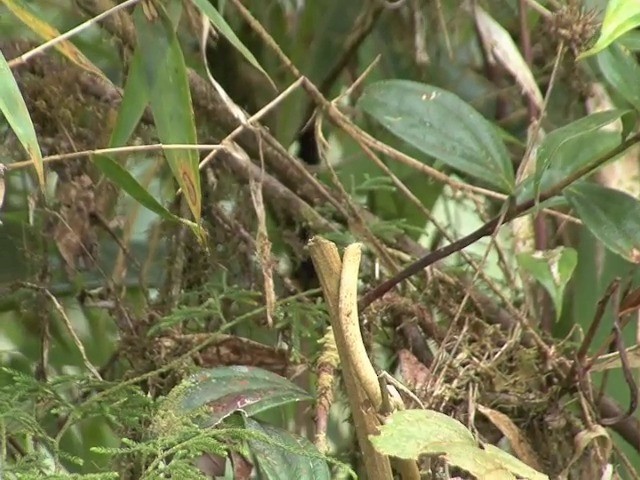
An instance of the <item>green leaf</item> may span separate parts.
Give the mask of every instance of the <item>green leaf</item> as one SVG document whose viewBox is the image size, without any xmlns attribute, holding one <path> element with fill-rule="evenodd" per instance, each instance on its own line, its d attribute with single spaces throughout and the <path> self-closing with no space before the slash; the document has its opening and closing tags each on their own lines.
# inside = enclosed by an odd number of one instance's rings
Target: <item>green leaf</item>
<svg viewBox="0 0 640 480">
<path fill-rule="evenodd" d="M 203 406 L 207 407 L 205 416 L 200 423 L 203 427 L 215 425 L 234 412 L 241 411 L 250 416 L 271 408 L 285 404 L 311 398 L 309 394 L 288 380 L 271 372 L 259 368 L 239 366 L 232 366 L 204 370 L 190 377 L 170 393 L 166 407 L 174 413 L 189 413 Z"/>
<path fill-rule="evenodd" d="M 596 131 L 618 119 L 630 111 L 628 110 L 609 110 L 611 111 L 598 112 L 579 119 L 569 124 L 559 128 L 546 135 L 538 149 L 536 160 L 536 178 L 539 179 L 544 171 L 550 166 L 557 156 L 564 145 L 571 140 L 581 136 L 580 142 L 589 137 L 592 132 Z"/>
<path fill-rule="evenodd" d="M 631 262 L 640 263 L 640 202 L 635 198 L 621 191 L 586 182 L 580 182 L 569 187 L 563 192 L 565 197 L 588 229 L 609 249 Z"/>
<path fill-rule="evenodd" d="M 402 222 L 415 230 L 404 232 L 417 239 L 424 234 L 424 227 L 427 222 L 425 215 L 421 209 L 411 201 L 390 182 L 391 189 L 386 190 L 381 188 L 371 194 L 370 199 L 371 209 L 382 220 Z M 403 183 L 417 198 L 427 211 L 431 210 L 441 194 L 444 184 L 415 174 L 410 176 L 398 177 Z M 377 177 L 381 179 L 388 179 L 388 177 Z"/>
<path fill-rule="evenodd" d="M 619 38 L 618 43 L 625 48 L 626 48 L 635 52 L 640 51 L 640 31 L 635 30 L 631 30 Z"/>
<path fill-rule="evenodd" d="M 601 29 L 600 35 L 595 45 L 590 49 L 578 56 L 578 60 L 600 52 L 627 32 L 640 25 L 640 3 L 636 0 L 609 0 Z"/>
<path fill-rule="evenodd" d="M 148 89 L 147 82 L 145 81 L 142 58 L 139 47 L 134 54 L 130 65 L 122 99 L 113 131 L 112 132 L 109 145 L 113 147 L 125 145 L 133 133 L 140 120 L 149 101 Z"/>
<path fill-rule="evenodd" d="M 548 480 L 547 476 L 539 473 L 512 457 L 507 461 L 503 458 L 504 452 L 497 454 L 491 449 L 486 450 L 478 447 L 475 439 L 465 426 L 458 421 L 441 413 L 430 410 L 406 410 L 394 412 L 380 429 L 380 434 L 369 437 L 374 447 L 383 454 L 405 459 L 418 459 L 420 455 L 443 455 L 447 463 L 466 470 L 480 480 L 516 479 L 516 475 L 533 480 Z"/>
<path fill-rule="evenodd" d="M 179 221 L 196 228 L 196 224 L 180 218 L 170 212 L 159 203 L 148 191 L 144 189 L 132 175 L 118 163 L 109 157 L 102 155 L 93 155 L 93 163 L 98 167 L 105 176 L 125 191 L 142 205 L 167 220 L 172 221 Z"/>
<path fill-rule="evenodd" d="M 475 110 L 457 96 L 447 91 L 432 86 L 404 80 L 392 80 L 378 82 L 367 86 L 357 105 L 395 135 L 421 151 L 466 174 L 482 180 L 504 192 L 512 193 L 514 186 L 514 174 L 508 153 L 496 129 Z"/>
<path fill-rule="evenodd" d="M 451 445 L 455 444 L 475 448 L 476 442 L 473 436 L 465 426 L 457 420 L 439 412 L 431 410 L 404 410 L 393 413 L 387 420 L 386 424 L 381 427 L 379 435 L 370 436 L 371 441 L 375 448 L 383 454 L 406 459 L 416 459 L 422 454 L 432 452 L 434 444 L 440 448 L 445 444 Z M 444 452 L 441 448 L 438 452 Z"/>
<path fill-rule="evenodd" d="M 33 163 L 41 189 L 45 189 L 45 182 L 43 162 L 41 152 L 33 124 L 23 98 L 16 81 L 4 56 L 0 50 L 0 110 L 21 143 L 24 147 Z"/>
<path fill-rule="evenodd" d="M 258 432 L 274 443 L 251 439 L 248 443 L 255 460 L 255 464 L 259 473 L 259 478 L 276 480 L 280 479 L 329 480 L 333 478 L 326 462 L 313 444 L 303 437 L 292 434 L 283 429 L 268 425 L 263 425 L 247 417 L 246 422 L 247 430 Z"/>
<path fill-rule="evenodd" d="M 139 36 L 139 47 L 149 91 L 151 106 L 158 134 L 163 144 L 197 144 L 195 122 L 185 64 L 179 41 L 165 12 L 160 6 L 156 5 L 159 17 L 151 21 L 146 18 L 140 5 L 133 14 Z M 199 222 L 201 213 L 201 191 L 198 154 L 193 150 L 165 150 L 165 156 L 197 223 Z"/>
<path fill-rule="evenodd" d="M 245 46 L 217 10 L 213 6 L 209 0 L 192 0 L 192 1 L 210 21 L 216 29 L 218 33 L 222 34 L 254 67 L 264 74 L 267 79 L 274 85 L 273 82 L 256 58 Z"/>
<path fill-rule="evenodd" d="M 334 167 L 341 182 L 355 198 L 363 198 L 366 202 L 367 208 L 382 220 L 401 223 L 410 228 L 404 232 L 416 239 L 422 235 L 427 219 L 424 213 L 397 188 L 387 174 L 366 156 L 356 142 L 345 134 L 337 134 L 336 141 L 340 146 L 335 155 L 343 160 Z M 388 168 L 418 199 L 427 211 L 431 211 L 442 191 L 444 184 L 414 173 L 415 169 L 398 162 L 388 162 Z M 374 135 L 381 141 L 426 164 L 432 165 L 434 162 L 432 158 L 414 148 L 382 128 L 378 128 Z M 319 173 L 319 178 L 331 184 L 332 180 L 330 172 Z M 328 154 L 330 159 L 332 154 L 331 149 Z"/>
<path fill-rule="evenodd" d="M 630 110 L 615 109 L 591 114 L 562 127 L 558 128 L 547 134 L 538 150 L 537 159 L 537 163 L 543 167 L 549 164 L 551 160 L 564 143 L 571 139 L 582 135 L 587 136 L 590 132 L 598 130 L 620 118 L 624 115 L 630 112 Z"/>
<path fill-rule="evenodd" d="M 542 172 L 537 188 L 535 184 L 535 175 L 527 176 L 518 187 L 517 199 L 518 203 L 534 198 L 535 194 L 550 188 L 574 173 L 581 168 L 591 163 L 620 145 L 622 138 L 619 132 L 603 130 L 597 130 L 585 135 L 579 135 L 568 139 L 556 150 L 548 168 Z M 561 196 L 545 202 L 546 207 L 550 203 L 565 203 Z"/>
<path fill-rule="evenodd" d="M 491 444 L 484 444 L 483 446 L 484 450 L 491 458 L 516 475 L 518 479 L 537 480 L 548 480 L 548 476 L 541 473 L 530 467 L 515 457 L 495 446 Z"/>
<path fill-rule="evenodd" d="M 551 250 L 517 254 L 517 260 L 520 267 L 528 273 L 545 288 L 553 300 L 557 321 L 560 317 L 562 312 L 563 297 L 565 288 L 573 273 L 577 264 L 577 253 L 574 249 L 561 247 Z"/>
<path fill-rule="evenodd" d="M 638 111 L 640 111 L 640 93 L 637 82 L 640 77 L 640 66 L 631 53 L 615 43 L 597 55 L 597 59 L 599 67 L 605 79 L 618 93 Z"/>
</svg>

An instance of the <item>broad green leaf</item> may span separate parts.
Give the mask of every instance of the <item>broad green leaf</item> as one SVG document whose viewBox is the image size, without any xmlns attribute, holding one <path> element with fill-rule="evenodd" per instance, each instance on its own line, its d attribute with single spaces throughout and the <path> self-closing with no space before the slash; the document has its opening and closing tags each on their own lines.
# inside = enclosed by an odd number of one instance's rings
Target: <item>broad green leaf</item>
<svg viewBox="0 0 640 480">
<path fill-rule="evenodd" d="M 0 50 L 0 110 L 26 151 L 34 166 L 41 189 L 44 191 L 45 185 L 45 180 L 42 156 L 35 130 L 25 103 L 16 81 L 10 69 L 2 52 Z"/>
<path fill-rule="evenodd" d="M 429 410 L 406 410 L 395 412 L 387 419 L 387 423 L 380 428 L 380 434 L 368 436 L 374 447 L 383 454 L 405 459 L 417 459 L 422 455 L 443 455 L 447 463 L 466 470 L 480 480 L 516 480 L 516 475 L 521 476 L 522 472 L 526 472 L 525 478 L 532 480 L 548 480 L 548 477 L 528 467 L 514 458 L 505 459 L 502 455 L 509 455 L 504 452 L 498 454 L 493 451 L 479 448 L 476 441 L 466 427 L 458 421 L 441 413 Z"/>
<path fill-rule="evenodd" d="M 273 82 L 256 58 L 246 47 L 237 36 L 218 11 L 217 11 L 209 0 L 191 0 L 202 12 L 210 21 L 216 29 L 218 33 L 222 34 L 252 65 L 267 77 L 273 86 Z"/>
<path fill-rule="evenodd" d="M 514 186 L 514 174 L 508 153 L 496 129 L 475 110 L 455 95 L 439 88 L 415 82 L 400 80 L 392 80 L 378 82 L 367 86 L 357 105 L 395 135 L 421 151 L 466 174 L 484 181 L 502 191 L 512 193 Z"/>
<path fill-rule="evenodd" d="M 30 5 L 22 0 L 1 0 L 14 15 L 28 28 L 43 40 L 48 41 L 60 36 L 60 32 L 56 29 L 38 17 Z M 74 64 L 87 71 L 97 75 L 106 81 L 110 83 L 110 81 L 99 68 L 94 65 L 73 43 L 68 40 L 64 40 L 54 45 L 54 48 Z"/>
<path fill-rule="evenodd" d="M 181 218 L 171 213 L 156 200 L 148 191 L 144 189 L 132 175 L 118 163 L 109 157 L 102 155 L 93 155 L 93 162 L 107 178 L 125 191 L 142 205 L 167 220 L 183 222 L 192 227 L 197 227 L 194 223 Z"/>
<path fill-rule="evenodd" d="M 136 9 L 134 17 L 139 37 L 139 47 L 142 58 L 156 128 L 161 141 L 166 144 L 197 144 L 195 122 L 185 63 L 178 39 L 166 14 L 159 5 L 156 5 L 159 16 L 153 20 L 148 20 L 139 5 Z M 199 223 L 201 212 L 201 189 L 198 165 L 199 159 L 197 152 L 190 150 L 165 150 L 165 156 L 189 206 L 196 223 Z"/>
<path fill-rule="evenodd" d="M 417 459 L 420 454 L 431 452 L 431 445 L 458 444 L 472 448 L 476 447 L 476 442 L 473 436 L 465 426 L 457 420 L 442 413 L 431 410 L 404 410 L 393 413 L 387 420 L 386 424 L 381 427 L 379 435 L 371 435 L 370 439 L 376 450 L 384 454 L 406 459 Z"/>
<path fill-rule="evenodd" d="M 123 96 L 118 112 L 114 128 L 112 132 L 109 145 L 113 147 L 121 146 L 125 145 L 133 133 L 140 120 L 149 101 L 147 82 L 145 80 L 140 49 L 138 48 L 135 52 L 131 61 L 125 86 Z"/>
<path fill-rule="evenodd" d="M 598 112 L 579 119 L 569 124 L 554 130 L 546 135 L 538 149 L 536 159 L 536 175 L 538 179 L 542 174 L 553 162 L 562 147 L 571 140 L 578 137 L 582 137 L 586 138 L 593 132 L 621 118 L 624 114 L 629 113 L 629 110 L 609 110 L 611 111 Z"/>
<path fill-rule="evenodd" d="M 254 458 L 259 477 L 268 480 L 290 479 L 319 480 L 331 480 L 331 473 L 326 462 L 314 445 L 305 438 L 291 433 L 283 429 L 268 425 L 263 425 L 247 417 L 245 423 L 249 431 L 255 431 L 270 439 L 274 443 L 251 439 L 247 442 Z"/>
<path fill-rule="evenodd" d="M 522 253 L 517 255 L 518 265 L 528 273 L 544 287 L 552 298 L 554 304 L 556 315 L 556 320 L 560 318 L 562 311 L 563 297 L 565 288 L 573 273 L 577 264 L 577 253 L 574 249 L 561 247 L 552 250 Z"/>
<path fill-rule="evenodd" d="M 171 410 L 166 414 L 188 414 L 206 406 L 206 411 L 200 418 L 202 427 L 215 425 L 234 412 L 241 411 L 250 416 L 271 408 L 293 402 L 310 399 L 309 394 L 288 380 L 271 372 L 256 367 L 232 366 L 205 370 L 191 376 L 171 392 L 165 405 L 165 410 Z"/>
<path fill-rule="evenodd" d="M 622 48 L 620 45 L 615 44 L 597 54 L 597 59 L 600 70 L 608 83 L 628 102 L 638 111 L 640 111 L 640 93 L 637 82 L 640 77 L 640 66 L 634 56 L 628 51 Z"/>
<path fill-rule="evenodd" d="M 569 187 L 563 192 L 565 197 L 588 229 L 609 249 L 631 262 L 640 263 L 640 201 L 633 197 L 621 191 L 586 182 L 580 182 Z"/>
<path fill-rule="evenodd" d="M 582 53 L 578 58 L 579 59 L 598 53 L 607 47 L 627 32 L 640 25 L 640 3 L 636 0 L 609 0 L 601 29 L 600 35 L 595 45 L 590 49 Z"/>
</svg>

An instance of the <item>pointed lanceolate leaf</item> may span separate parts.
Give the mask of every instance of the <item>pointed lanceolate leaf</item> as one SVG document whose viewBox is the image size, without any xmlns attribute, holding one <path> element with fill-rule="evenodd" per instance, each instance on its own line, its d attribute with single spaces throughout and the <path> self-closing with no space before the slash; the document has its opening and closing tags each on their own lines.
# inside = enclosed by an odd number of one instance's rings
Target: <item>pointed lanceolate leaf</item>
<svg viewBox="0 0 640 480">
<path fill-rule="evenodd" d="M 134 54 L 130 65 L 122 99 L 118 112 L 114 128 L 112 132 L 109 145 L 113 147 L 121 146 L 125 145 L 133 133 L 140 120 L 149 101 L 148 88 L 143 69 L 143 65 L 140 48 L 137 48 Z"/>
<path fill-rule="evenodd" d="M 180 221 L 195 229 L 196 225 L 193 223 L 175 216 L 164 207 L 146 190 L 138 182 L 130 173 L 114 160 L 104 155 L 96 155 L 92 157 L 94 163 L 106 177 L 136 200 L 142 205 L 167 220 L 174 221 Z"/>
<path fill-rule="evenodd" d="M 546 289 L 553 301 L 556 315 L 556 319 L 559 319 L 562 312 L 563 297 L 565 288 L 570 279 L 577 264 L 577 253 L 574 249 L 561 247 L 552 250 L 529 253 L 522 253 L 517 256 L 519 266 L 528 273 Z"/>
<path fill-rule="evenodd" d="M 621 191 L 586 182 L 580 182 L 566 189 L 563 194 L 585 225 L 607 248 L 634 263 L 640 263 L 640 201 L 633 197 Z"/>
<path fill-rule="evenodd" d="M 519 203 L 532 199 L 538 194 L 557 184 L 580 169 L 608 153 L 621 144 L 622 138 L 620 132 L 602 130 L 592 131 L 588 134 L 576 136 L 563 143 L 556 151 L 548 167 L 541 174 L 536 188 L 535 174 L 527 177 L 518 185 L 518 194 L 516 198 Z M 548 205 L 559 202 L 562 204 L 566 203 L 563 198 L 557 197 L 544 203 Z"/>
<path fill-rule="evenodd" d="M 539 187 L 542 176 L 546 170 L 552 167 L 556 169 L 571 172 L 578 170 L 572 166 L 571 161 L 576 163 L 585 156 L 563 156 L 564 148 L 577 145 L 574 141 L 579 142 L 583 151 L 588 153 L 589 149 L 585 144 L 591 142 L 591 134 L 627 114 L 631 110 L 610 110 L 589 115 L 557 129 L 546 135 L 538 149 L 536 157 L 536 168 L 534 184 L 537 192 Z"/>
<path fill-rule="evenodd" d="M 292 479 L 307 480 L 328 480 L 332 478 L 327 463 L 316 448 L 306 438 L 295 435 L 283 429 L 268 425 L 262 425 L 254 420 L 247 418 L 245 423 L 249 431 L 255 431 L 270 440 L 274 443 L 251 439 L 248 443 L 259 474 L 259 478 L 267 480 Z"/>
<path fill-rule="evenodd" d="M 151 20 L 146 17 L 141 6 L 137 7 L 134 17 L 139 37 L 139 46 L 149 93 L 154 120 L 159 137 L 164 144 L 197 144 L 195 122 L 185 62 L 179 42 L 171 23 L 161 6 L 156 4 L 158 16 Z M 199 223 L 201 212 L 201 189 L 198 165 L 200 160 L 195 150 L 166 150 L 165 155 L 175 178 L 185 197 L 195 220 Z"/>
<path fill-rule="evenodd" d="M 218 33 L 222 34 L 253 66 L 266 76 L 273 86 L 273 82 L 256 58 L 247 48 L 236 35 L 228 24 L 212 4 L 209 0 L 191 0 L 210 21 L 216 29 Z"/>
<path fill-rule="evenodd" d="M 640 2 L 636 0 L 609 0 L 598 40 L 592 48 L 581 54 L 578 59 L 598 53 L 615 41 L 624 34 L 629 31 L 640 25 Z"/>
<path fill-rule="evenodd" d="M 41 152 L 32 121 L 23 98 L 16 81 L 1 51 L 0 53 L 0 111 L 7 121 L 19 140 L 26 150 L 29 157 L 33 162 L 41 188 L 44 190 L 45 182 L 43 163 Z"/>
<path fill-rule="evenodd" d="M 186 414 L 202 407 L 206 407 L 206 413 L 202 419 L 201 425 L 206 426 L 215 425 L 234 412 L 243 411 L 249 416 L 256 414 L 264 410 L 285 404 L 311 398 L 306 392 L 288 380 L 268 371 L 254 367 L 232 366 L 209 369 L 193 375 L 170 393 L 167 405 L 175 406 L 176 414 Z"/>
<path fill-rule="evenodd" d="M 395 135 L 416 148 L 465 174 L 482 180 L 504 192 L 512 192 L 514 187 L 514 174 L 508 153 L 496 129 L 474 109 L 454 94 L 432 86 L 404 80 L 392 80 L 378 82 L 367 86 L 357 105 Z"/>
</svg>

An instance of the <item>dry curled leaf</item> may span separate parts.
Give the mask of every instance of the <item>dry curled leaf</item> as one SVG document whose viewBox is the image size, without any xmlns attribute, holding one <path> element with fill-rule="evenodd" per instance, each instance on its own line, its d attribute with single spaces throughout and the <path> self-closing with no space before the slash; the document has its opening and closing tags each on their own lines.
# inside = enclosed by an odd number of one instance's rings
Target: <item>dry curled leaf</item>
<svg viewBox="0 0 640 480">
<path fill-rule="evenodd" d="M 602 467 L 606 465 L 613 448 L 612 440 L 606 429 L 600 425 L 593 425 L 592 427 L 581 431 L 574 437 L 574 443 L 575 447 L 574 454 L 567 465 L 564 473 L 567 474 L 572 465 L 576 463 L 585 452 L 588 447 L 593 444 L 599 448 L 601 453 L 598 457 L 602 459 Z M 598 468 L 595 471 L 602 471 L 602 468 Z"/>
<path fill-rule="evenodd" d="M 401 349 L 398 353 L 398 370 L 407 386 L 412 390 L 418 394 L 418 397 L 422 393 L 430 380 L 432 376 L 428 367 L 418 360 L 418 358 L 406 349 Z"/>
<path fill-rule="evenodd" d="M 640 288 L 637 288 L 628 293 L 622 300 L 620 305 L 619 312 L 620 316 L 628 314 L 640 309 Z"/>
<path fill-rule="evenodd" d="M 490 420 L 501 432 L 508 440 L 513 450 L 517 457 L 529 466 L 538 471 L 543 471 L 542 463 L 538 455 L 530 444 L 525 436 L 522 432 L 508 416 L 490 408 L 478 404 L 477 409 Z"/>
<path fill-rule="evenodd" d="M 474 9 L 476 23 L 482 40 L 492 60 L 503 66 L 514 78 L 528 98 L 541 110 L 543 106 L 543 97 L 532 73 L 531 70 L 521 55 L 517 46 L 508 31 L 503 27 L 484 10 L 476 5 Z"/>
</svg>

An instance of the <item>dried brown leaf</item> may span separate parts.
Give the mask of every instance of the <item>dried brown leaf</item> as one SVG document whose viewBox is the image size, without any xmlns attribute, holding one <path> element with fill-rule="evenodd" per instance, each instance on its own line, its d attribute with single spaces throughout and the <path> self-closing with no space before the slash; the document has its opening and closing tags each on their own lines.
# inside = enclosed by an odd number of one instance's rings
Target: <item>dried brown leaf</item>
<svg viewBox="0 0 640 480">
<path fill-rule="evenodd" d="M 613 447 L 612 439 L 604 426 L 598 425 L 593 425 L 591 428 L 580 431 L 574 438 L 575 451 L 573 456 L 566 467 L 564 473 L 566 475 L 571 467 L 573 465 L 578 461 L 590 444 L 597 442 L 602 449 L 602 455 L 598 457 L 602 459 L 603 464 L 607 463 Z"/>
<path fill-rule="evenodd" d="M 538 471 L 543 471 L 542 462 L 539 457 L 522 432 L 508 416 L 490 408 L 478 404 L 477 409 L 490 420 L 502 433 L 509 441 L 514 452 L 518 458 L 532 468 Z"/>
<path fill-rule="evenodd" d="M 398 369 L 404 381 L 409 388 L 418 393 L 422 391 L 428 383 L 432 376 L 428 367 L 418 360 L 418 358 L 406 349 L 401 349 L 398 353 Z"/>
<path fill-rule="evenodd" d="M 255 181 L 250 181 L 250 191 L 252 200 L 258 221 L 258 229 L 256 239 L 256 246 L 258 258 L 261 266 L 264 282 L 264 287 L 267 319 L 269 327 L 273 326 L 273 315 L 275 314 L 276 298 L 273 276 L 273 267 L 271 259 L 271 243 L 267 234 L 266 215 L 262 192 L 262 184 Z"/>
</svg>

